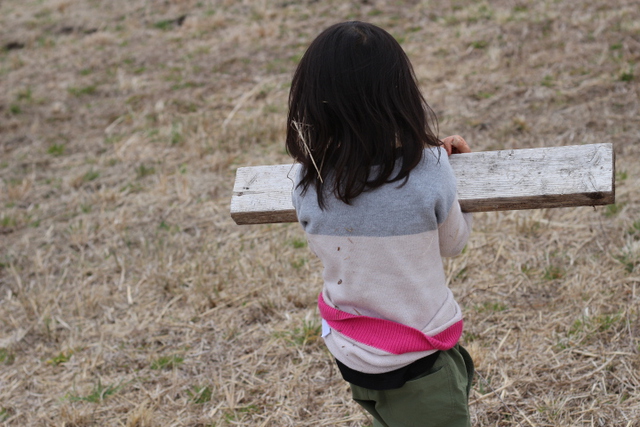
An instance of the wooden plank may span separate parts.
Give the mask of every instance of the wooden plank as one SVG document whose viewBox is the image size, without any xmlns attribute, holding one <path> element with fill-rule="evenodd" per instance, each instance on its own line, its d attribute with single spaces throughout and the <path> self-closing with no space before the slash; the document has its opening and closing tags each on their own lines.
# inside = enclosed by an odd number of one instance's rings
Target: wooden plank
<svg viewBox="0 0 640 427">
<path fill-rule="evenodd" d="M 249 224 L 291 222 L 297 221 L 296 213 L 292 204 L 292 193 L 294 186 L 293 181 L 300 167 L 298 163 L 281 165 L 242 167 L 237 169 L 231 204 L 231 216 L 238 225 Z"/>
<path fill-rule="evenodd" d="M 615 197 L 615 158 L 612 144 L 597 144 L 470 153 L 451 157 L 451 163 L 458 181 L 458 192 L 463 210 L 471 212 L 602 205 L 614 203 Z"/>
<path fill-rule="evenodd" d="M 612 143 L 584 145 L 492 151 L 452 155 L 450 161 L 457 178 L 459 199 L 463 211 L 470 212 L 602 205 L 615 203 L 615 160 Z M 297 221 L 291 199 L 294 178 L 300 166 L 296 164 L 266 166 L 242 167 L 237 170 L 231 203 L 231 215 L 237 224 L 249 224 L 291 222 Z"/>
</svg>

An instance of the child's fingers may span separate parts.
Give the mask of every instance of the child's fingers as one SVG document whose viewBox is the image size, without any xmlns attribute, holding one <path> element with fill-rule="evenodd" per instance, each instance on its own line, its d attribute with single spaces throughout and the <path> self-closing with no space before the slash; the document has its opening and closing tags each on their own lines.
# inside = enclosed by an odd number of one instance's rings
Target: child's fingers
<svg viewBox="0 0 640 427">
<path fill-rule="evenodd" d="M 458 135 L 455 135 L 451 137 L 453 138 L 451 142 L 452 148 L 452 152 L 453 154 L 462 153 L 470 153 L 471 151 L 466 141 L 462 137 Z"/>
<path fill-rule="evenodd" d="M 445 149 L 448 155 L 450 156 L 452 153 L 451 137 L 447 137 L 442 140 L 443 146 Z"/>
</svg>

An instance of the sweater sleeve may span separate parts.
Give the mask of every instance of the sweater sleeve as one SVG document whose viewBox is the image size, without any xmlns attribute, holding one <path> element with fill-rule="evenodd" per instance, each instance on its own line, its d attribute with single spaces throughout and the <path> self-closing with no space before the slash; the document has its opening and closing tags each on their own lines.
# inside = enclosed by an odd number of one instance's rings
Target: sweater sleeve
<svg viewBox="0 0 640 427">
<path fill-rule="evenodd" d="M 450 165 L 448 157 L 446 153 L 440 158 L 441 168 L 441 197 L 439 201 L 436 205 L 439 214 L 438 227 L 439 243 L 441 256 L 446 257 L 451 257 L 460 254 L 464 248 L 468 240 L 471 231 L 472 223 L 472 213 L 462 213 L 457 196 L 457 190 L 456 179 L 453 170 Z"/>
<path fill-rule="evenodd" d="M 462 213 L 457 198 L 456 198 L 445 221 L 439 227 L 438 231 L 441 257 L 452 257 L 460 254 L 464 248 L 468 240 L 472 226 L 472 213 Z"/>
</svg>

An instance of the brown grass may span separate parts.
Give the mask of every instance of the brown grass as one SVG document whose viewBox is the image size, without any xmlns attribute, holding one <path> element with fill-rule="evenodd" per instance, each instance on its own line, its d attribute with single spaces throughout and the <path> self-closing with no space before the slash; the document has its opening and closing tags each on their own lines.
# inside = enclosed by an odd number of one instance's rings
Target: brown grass
<svg viewBox="0 0 640 427">
<path fill-rule="evenodd" d="M 0 3 L 0 419 L 5 425 L 100 426 L 367 426 L 372 422 L 352 401 L 318 335 L 318 318 L 314 303 L 321 281 L 319 264 L 304 245 L 304 237 L 296 224 L 236 227 L 227 213 L 234 173 L 237 166 L 287 162 L 283 139 L 289 78 L 306 45 L 326 25 L 349 18 L 381 24 L 400 40 L 413 61 L 426 96 L 440 117 L 440 135 L 460 133 L 478 150 L 613 142 L 617 156 L 617 204 L 605 207 L 478 214 L 467 252 L 447 262 L 450 283 L 467 317 L 464 343 L 474 354 L 480 375 L 470 401 L 475 426 L 640 426 L 640 340 L 639 336 L 640 232 L 639 100 L 640 12 L 636 1 L 428 1 L 138 0 L 6 0 Z"/>
</svg>

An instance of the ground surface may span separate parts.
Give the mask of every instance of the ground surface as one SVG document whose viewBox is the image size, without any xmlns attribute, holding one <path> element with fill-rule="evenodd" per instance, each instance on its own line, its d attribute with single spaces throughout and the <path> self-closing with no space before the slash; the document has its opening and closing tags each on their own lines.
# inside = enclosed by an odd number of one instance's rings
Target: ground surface
<svg viewBox="0 0 640 427">
<path fill-rule="evenodd" d="M 237 227 L 227 214 L 234 172 L 238 166 L 287 162 L 283 138 L 289 79 L 306 46 L 321 29 L 337 21 L 360 18 L 383 26 L 400 41 L 412 60 L 426 97 L 440 118 L 440 135 L 463 134 L 475 150 L 612 142 L 617 155 L 617 203 L 606 207 L 476 214 L 474 231 L 465 254 L 446 262 L 451 286 L 465 311 L 466 329 L 463 341 L 476 358 L 479 374 L 471 400 L 474 426 L 640 426 L 640 202 L 640 117 L 639 113 L 640 7 L 636 1 L 457 1 L 113 0 L 3 0 L 0 7 L 0 421 L 11 426 L 368 426 L 371 421 L 351 400 L 318 336 L 319 324 L 314 302 L 321 285 L 320 269 L 296 224 Z"/>
</svg>

